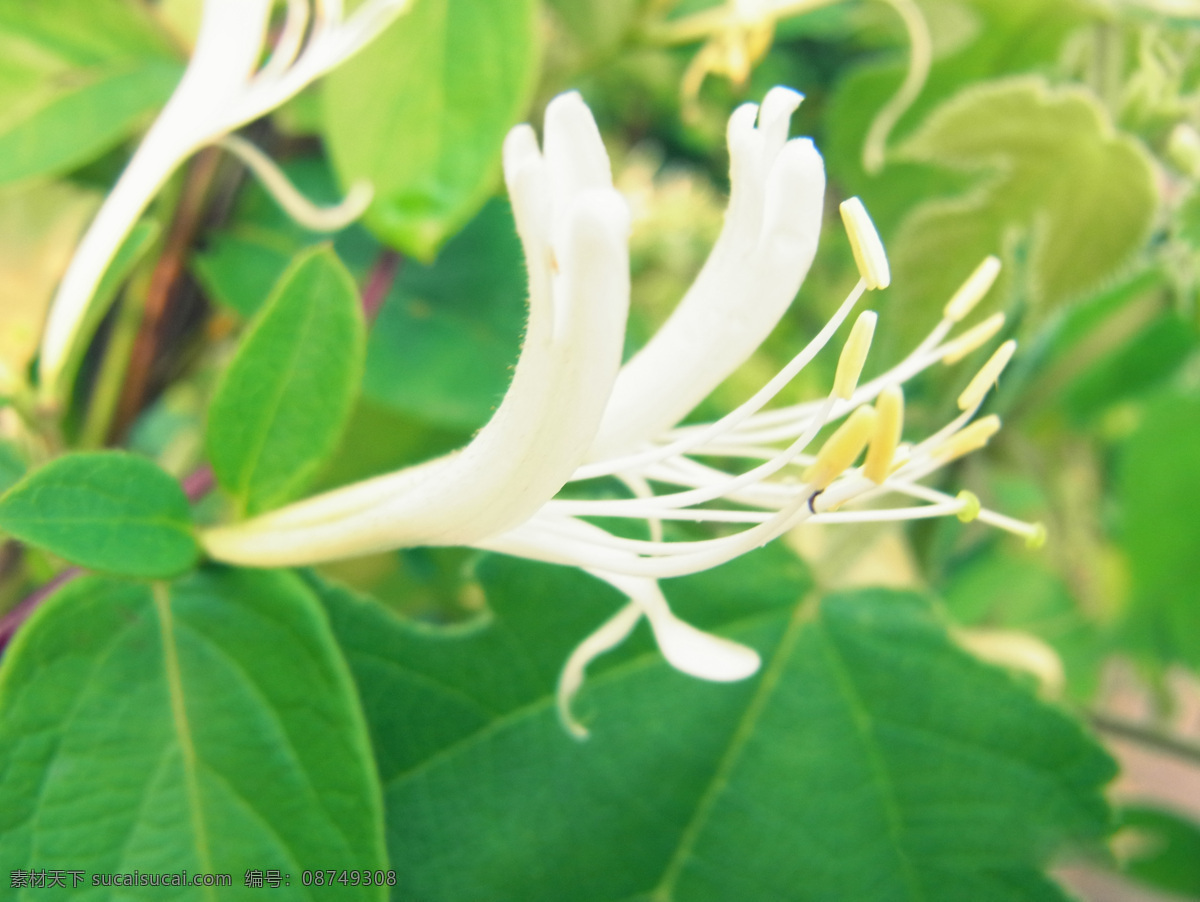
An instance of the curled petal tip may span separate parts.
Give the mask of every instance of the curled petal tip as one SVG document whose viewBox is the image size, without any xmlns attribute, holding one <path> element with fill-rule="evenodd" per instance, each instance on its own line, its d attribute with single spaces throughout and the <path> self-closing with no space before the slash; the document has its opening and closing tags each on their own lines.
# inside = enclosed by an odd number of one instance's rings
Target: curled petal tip
<svg viewBox="0 0 1200 902">
<path fill-rule="evenodd" d="M 651 617 L 651 623 L 655 637 L 664 656 L 673 667 L 691 676 L 716 682 L 732 682 L 748 678 L 758 671 L 762 661 L 757 652 L 750 648 L 725 638 L 704 632 L 672 616 L 671 618 Z"/>
<path fill-rule="evenodd" d="M 523 123 L 513 127 L 508 133 L 504 140 L 502 153 L 504 171 L 508 178 L 524 166 L 533 162 L 540 163 L 541 156 L 535 132 L 529 124 Z"/>
<path fill-rule="evenodd" d="M 758 119 L 759 127 L 764 130 L 772 128 L 778 123 L 783 121 L 785 129 L 790 122 L 790 117 L 800 105 L 804 98 L 802 94 L 790 88 L 782 86 L 776 86 L 769 90 L 765 96 L 758 112 Z"/>
<path fill-rule="evenodd" d="M 611 186 L 611 166 L 601 135 L 589 108 L 577 92 L 568 92 L 553 99 L 546 109 L 543 140 L 544 154 L 557 195 L 567 197 L 583 189 Z"/>
</svg>

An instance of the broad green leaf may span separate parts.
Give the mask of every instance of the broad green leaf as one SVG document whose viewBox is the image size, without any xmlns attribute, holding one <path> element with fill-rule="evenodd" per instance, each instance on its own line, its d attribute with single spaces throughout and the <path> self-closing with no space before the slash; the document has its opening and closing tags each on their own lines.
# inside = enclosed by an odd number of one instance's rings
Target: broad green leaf
<svg viewBox="0 0 1200 902">
<path fill-rule="evenodd" d="M 255 318 L 217 388 L 210 406 L 206 442 L 208 457 L 221 484 L 247 513 L 255 513 L 285 502 L 303 489 L 335 448 L 349 414 L 362 372 L 366 333 L 358 293 L 351 276 L 328 246 L 302 252 L 279 280 L 270 299 Z"/>
<path fill-rule="evenodd" d="M 1200 446 L 1200 395 L 1168 391 L 1145 407 L 1140 425 L 1122 450 L 1116 490 L 1121 507 L 1120 540 L 1128 556 L 1132 580 L 1132 593 L 1129 625 L 1141 650 L 1164 662 L 1179 661 L 1200 669 L 1200 606 L 1197 602 L 1200 583 L 1200 517 L 1200 470 L 1197 466 L 1197 450 Z"/>
<path fill-rule="evenodd" d="M 490 202 L 469 226 L 449 243 L 431 267 L 409 262 L 404 268 L 371 331 L 363 389 L 368 398 L 442 427 L 473 430 L 483 426 L 499 403 L 511 377 L 511 369 L 518 356 L 525 319 L 526 277 L 523 256 L 507 203 L 497 200 Z"/>
<path fill-rule="evenodd" d="M 1198 344 L 1195 326 L 1172 312 L 1167 312 L 1133 335 L 1129 335 L 1119 347 L 1085 371 L 1067 387 L 1063 399 L 1067 411 L 1076 422 L 1082 423 L 1095 418 L 1113 405 L 1147 393 L 1161 384 L 1177 371 Z"/>
<path fill-rule="evenodd" d="M 338 449 L 320 474 L 316 488 L 334 487 L 389 472 L 454 450 L 468 443 L 470 435 L 461 431 L 440 429 L 360 396 L 351 415 Z"/>
<path fill-rule="evenodd" d="M 80 235 L 102 200 L 98 193 L 63 183 L 47 183 L 5 190 L 0 195 L 0 359 L 10 372 L 23 376 L 38 347 L 42 326 L 57 284 L 65 271 Z"/>
<path fill-rule="evenodd" d="M 260 231 L 256 234 L 237 232 L 224 232 L 217 234 L 204 251 L 193 259 L 192 268 L 209 297 L 245 318 L 250 318 L 260 309 L 280 275 L 286 270 L 296 250 L 292 241 L 270 232 Z"/>
<path fill-rule="evenodd" d="M 1062 41 L 1089 18 L 1076 0 L 942 0 L 917 0 L 931 31 L 935 55 L 925 85 L 897 126 L 888 145 L 893 152 L 933 109 L 966 86 L 1012 74 L 1051 70 L 1060 60 Z M 875 117 L 901 85 L 907 70 L 908 43 L 893 11 L 880 7 L 876 13 L 895 51 L 887 58 L 873 52 L 835 85 L 827 115 L 828 135 L 820 144 L 832 177 L 844 186 L 848 194 L 861 194 L 885 240 L 890 240 L 895 226 L 915 204 L 929 196 L 955 190 L 958 180 L 943 172 L 888 155 L 884 171 L 877 177 L 866 174 L 862 162 L 864 142 Z M 861 24 L 852 20 L 844 37 L 856 41 L 864 40 Z M 869 14 L 870 6 L 858 8 L 859 18 Z"/>
<path fill-rule="evenodd" d="M 0 439 L 0 494 L 4 493 L 26 473 L 26 464 L 23 457 L 12 443 L 6 440 Z"/>
<path fill-rule="evenodd" d="M 1175 213 L 1175 217 L 1172 224 L 1175 235 L 1186 243 L 1194 250 L 1200 249 L 1200 189 L 1193 185 L 1181 202 Z"/>
<path fill-rule="evenodd" d="M 6 879 L 13 869 L 83 869 L 90 882 L 78 888 L 13 890 L 14 902 L 45 900 L 175 899 L 214 902 L 271 895 L 288 900 L 334 898 L 383 902 L 385 887 L 302 886 L 301 869 L 385 869 L 379 792 L 364 723 L 349 674 L 314 596 L 291 573 L 216 569 L 156 587 L 89 577 L 61 589 L 22 629 L 5 656 L 0 676 L 0 864 Z M 92 888 L 90 874 L 182 872 L 231 875 L 230 888 Z M 243 880 L 248 870 L 278 870 L 287 877 L 284 889 L 247 889 Z"/>
<path fill-rule="evenodd" d="M 580 66 L 619 49 L 628 38 L 644 8 L 641 0 L 549 0 L 546 4 L 572 43 L 576 66 Z M 562 53 L 561 48 L 555 48 L 556 56 Z"/>
<path fill-rule="evenodd" d="M 523 116 L 533 88 L 537 62 L 537 4 L 531 0 L 420 0 L 365 51 L 330 75 L 325 85 L 325 134 L 338 175 L 344 186 L 363 178 L 374 184 L 375 196 L 365 222 L 384 240 L 409 255 L 427 261 L 478 210 L 495 184 L 502 141 L 509 128 Z"/>
<path fill-rule="evenodd" d="M 572 898 L 586 902 L 724 900 L 1064 900 L 1039 870 L 1063 840 L 1098 838 L 1109 826 L 1101 788 L 1113 775 L 1113 763 L 1071 719 L 1040 702 L 1008 676 L 959 651 L 921 598 L 879 589 L 798 602 L 806 581 L 781 549 L 770 548 L 709 574 L 667 583 L 680 616 L 756 647 L 764 656 L 763 674 L 741 684 L 713 685 L 682 676 L 665 665 L 643 636 L 595 666 L 578 706 L 593 735 L 584 743 L 570 739 L 556 720 L 552 689 L 567 653 L 623 601 L 579 572 L 493 557 L 480 572 L 493 613 L 458 636 L 415 628 L 371 603 L 338 591 L 324 592 L 334 628 L 358 681 L 384 784 L 390 855 L 400 877 L 394 898 L 520 900 Z"/>
<path fill-rule="evenodd" d="M 91 160 L 118 142 L 168 98 L 183 70 L 175 50 L 144 7 L 119 0 L 57 0 L 53 4 L 34 0 L 7 0 L 0 9 L 0 184 L 65 172 Z"/>
<path fill-rule="evenodd" d="M 1130 851 L 1122 869 L 1127 874 L 1156 888 L 1194 899 L 1200 896 L 1200 823 L 1168 811 L 1142 806 L 1130 806 L 1121 811 L 1121 826 L 1128 841 L 1124 847 Z"/>
<path fill-rule="evenodd" d="M 1135 139 L 1115 132 L 1098 99 L 1082 88 L 1053 89 L 1040 78 L 1026 77 L 967 88 L 934 112 L 902 148 L 908 158 L 975 174 L 980 179 L 973 191 L 958 196 L 929 199 L 911 212 L 890 247 L 897 290 L 904 297 L 939 303 L 950 296 L 966 273 L 955 266 L 931 265 L 932 261 L 959 260 L 966 271 L 989 253 L 1005 254 L 1011 264 L 1019 248 L 1028 254 L 1018 281 L 1033 303 L 1056 305 L 1094 289 L 1120 271 L 1143 244 L 1155 215 L 1157 195 L 1150 157 Z"/>
<path fill-rule="evenodd" d="M 160 579 L 178 574 L 194 565 L 198 556 L 187 499 L 177 482 L 147 459 L 118 451 L 65 455 L 30 473 L 0 498 L 0 530 L 82 566 L 109 573 Z"/>
</svg>

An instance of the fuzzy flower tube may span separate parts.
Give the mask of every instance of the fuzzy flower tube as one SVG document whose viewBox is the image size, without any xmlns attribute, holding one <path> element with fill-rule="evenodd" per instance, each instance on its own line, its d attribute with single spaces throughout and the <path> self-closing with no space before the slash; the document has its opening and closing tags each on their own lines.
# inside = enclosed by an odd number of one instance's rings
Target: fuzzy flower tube
<svg viewBox="0 0 1200 902">
<path fill-rule="evenodd" d="M 584 735 L 568 709 L 591 660 L 621 642 L 644 616 L 668 662 L 683 672 L 711 681 L 739 680 L 756 672 L 760 659 L 752 649 L 697 629 L 674 616 L 657 581 L 718 567 L 804 523 L 850 523 L 948 516 L 985 521 L 1039 543 L 1043 529 L 983 509 L 971 493 L 949 496 L 920 482 L 950 462 L 984 445 L 1000 426 L 997 417 L 975 415 L 1016 347 L 1004 342 L 961 392 L 958 415 L 928 437 L 905 437 L 903 383 L 932 366 L 955 363 L 992 339 L 1004 324 L 1000 314 L 964 330 L 959 325 L 988 290 L 1000 269 L 996 258 L 987 258 L 946 306 L 943 318 L 910 354 L 884 374 L 859 384 L 878 317 L 868 310 L 857 315 L 842 346 L 834 382 L 827 397 L 767 410 L 779 391 L 835 339 L 865 293 L 888 285 L 887 257 L 867 213 L 856 198 L 841 207 L 861 278 L 830 320 L 786 366 L 740 407 L 713 423 L 679 426 L 691 410 L 753 353 L 785 313 L 812 263 L 820 230 L 825 184 L 823 161 L 809 139 L 788 139 L 789 120 L 802 98 L 790 89 L 774 88 L 759 106 L 743 105 L 730 118 L 731 195 L 723 229 L 696 281 L 655 337 L 625 365 L 620 362 L 630 290 L 626 204 L 613 187 L 608 157 L 590 112 L 578 94 L 563 94 L 548 105 L 541 148 L 529 126 L 515 127 L 504 146 L 504 170 L 529 273 L 529 325 L 510 389 L 490 422 L 465 448 L 444 457 L 304 500 L 240 523 L 209 529 L 201 538 L 211 557 L 234 564 L 265 567 L 305 565 L 410 546 L 461 545 L 580 568 L 620 590 L 630 601 L 581 645 L 564 666 L 559 688 L 560 711 L 569 730 Z M 615 478 L 628 487 L 630 497 L 580 500 L 555 497 L 570 483 Z M 722 524 L 729 534 L 697 541 L 667 541 L 661 526 L 667 519 Z M 599 518 L 623 518 L 646 523 L 649 539 L 620 538 L 595 523 Z M 872 503 L 885 497 L 904 499 L 883 508 Z"/>
</svg>

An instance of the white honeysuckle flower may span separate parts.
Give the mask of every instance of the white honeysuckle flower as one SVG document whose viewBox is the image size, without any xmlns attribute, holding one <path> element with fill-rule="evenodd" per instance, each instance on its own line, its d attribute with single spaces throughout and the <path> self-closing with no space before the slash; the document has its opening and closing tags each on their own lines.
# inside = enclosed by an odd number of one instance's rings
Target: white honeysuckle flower
<svg viewBox="0 0 1200 902">
<path fill-rule="evenodd" d="M 68 387 L 59 384 L 94 292 L 125 238 L 158 191 L 183 161 L 205 146 L 219 142 L 247 164 L 294 217 L 316 230 L 337 230 L 362 214 L 371 198 L 370 186 L 355 186 L 342 204 L 328 209 L 315 208 L 294 190 L 271 161 L 245 141 L 228 133 L 279 106 L 312 82 L 363 48 L 409 6 L 411 0 L 367 0 L 346 17 L 340 0 L 288 0 L 285 24 L 266 63 L 261 62 L 273 0 L 205 0 L 200 28 L 191 59 L 179 83 L 102 206 L 80 244 L 56 293 L 43 335 L 39 363 L 40 380 L 45 397 L 59 400 Z"/>
<path fill-rule="evenodd" d="M 808 139 L 786 137 L 799 94 L 775 87 L 758 107 L 747 103 L 730 118 L 731 196 L 723 230 L 695 283 L 654 338 L 624 366 L 619 365 L 629 290 L 626 207 L 612 186 L 607 156 L 590 112 L 577 94 L 560 95 L 547 108 L 543 152 L 527 125 L 513 129 L 504 148 L 505 175 L 529 270 L 529 327 L 511 388 L 491 421 L 461 452 L 308 499 L 241 523 L 207 530 L 201 539 L 213 558 L 250 567 L 303 565 L 412 545 L 460 545 L 580 568 L 622 591 L 631 602 L 581 644 L 565 665 L 558 692 L 564 724 L 579 736 L 585 732 L 568 710 L 590 660 L 622 641 L 644 615 L 666 660 L 683 672 L 718 682 L 746 678 L 760 666 L 756 651 L 701 631 L 674 616 L 656 581 L 713 568 L 778 537 L 799 524 L 886 521 L 951 515 L 988 522 L 1038 543 L 1043 529 L 984 509 L 970 492 L 951 497 L 919 481 L 960 456 L 982 447 L 1000 426 L 997 418 L 974 416 L 1016 347 L 1004 342 L 960 394 L 960 415 L 922 441 L 903 443 L 903 383 L 932 365 L 955 363 L 993 338 L 1003 325 L 1002 314 L 951 335 L 996 279 L 1000 262 L 987 258 L 946 306 L 942 320 L 906 358 L 870 382 L 858 383 L 878 320 L 870 310 L 859 314 L 842 348 L 832 390 L 824 399 L 767 410 L 766 405 L 831 341 L 866 291 L 886 287 L 890 278 L 886 255 L 867 213 L 856 198 L 841 205 L 861 279 L 827 324 L 781 371 L 740 407 L 713 423 L 679 426 L 680 421 L 759 346 L 785 312 L 814 259 L 824 200 L 824 163 Z M 617 479 L 629 489 L 629 498 L 556 498 L 564 485 L 599 478 Z M 731 533 L 699 541 L 667 541 L 661 525 L 669 519 L 724 524 Z M 590 521 L 623 517 L 648 524 L 649 539 L 621 538 Z M 887 495 L 909 499 L 900 507 L 863 507 Z M 814 453 L 808 448 L 832 424 L 839 424 Z"/>
</svg>

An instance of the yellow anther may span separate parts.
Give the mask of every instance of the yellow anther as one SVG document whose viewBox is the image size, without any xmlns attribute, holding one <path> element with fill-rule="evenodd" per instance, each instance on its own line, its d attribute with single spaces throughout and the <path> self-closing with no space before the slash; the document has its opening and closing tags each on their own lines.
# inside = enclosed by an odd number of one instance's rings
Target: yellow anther
<svg viewBox="0 0 1200 902">
<path fill-rule="evenodd" d="M 1001 344 L 975 376 L 958 398 L 958 405 L 961 410 L 969 410 L 979 405 L 987 393 L 996 382 L 1015 352 L 1016 343 L 1013 339 Z"/>
<path fill-rule="evenodd" d="M 840 399 L 850 399 L 856 388 L 872 341 L 878 315 L 872 311 L 865 311 L 857 318 L 840 356 L 834 382 L 833 394 Z"/>
<path fill-rule="evenodd" d="M 1046 527 L 1041 522 L 1033 523 L 1030 531 L 1026 536 L 1026 547 L 1032 550 L 1037 550 L 1043 547 L 1047 540 L 1048 535 Z"/>
<path fill-rule="evenodd" d="M 855 196 L 841 203 L 840 210 L 859 273 L 869 289 L 873 290 L 887 287 L 890 283 L 890 270 L 886 254 L 881 239 L 860 199 Z"/>
<path fill-rule="evenodd" d="M 955 364 L 988 342 L 1002 329 L 1005 322 L 1005 315 L 1001 313 L 996 313 L 955 338 L 943 346 L 942 363 L 949 365 Z"/>
<path fill-rule="evenodd" d="M 992 287 L 1001 269 L 1001 262 L 996 256 L 989 256 L 983 260 L 975 270 L 953 295 L 944 308 L 944 316 L 955 323 L 964 319 Z"/>
<path fill-rule="evenodd" d="M 874 432 L 871 438 L 863 468 L 864 475 L 877 484 L 882 484 L 891 472 L 902 432 L 904 407 L 903 393 L 899 386 L 890 386 L 881 392 L 876 403 L 877 418 Z"/>
<path fill-rule="evenodd" d="M 826 441 L 813 464 L 804 473 L 803 480 L 812 491 L 822 491 L 852 465 L 869 441 L 876 425 L 877 413 L 871 406 L 859 406 L 847 419 Z"/>
<path fill-rule="evenodd" d="M 990 415 L 972 423 L 949 438 L 932 452 L 932 457 L 944 464 L 984 447 L 990 439 L 1000 428 L 1001 423 L 998 416 Z"/>
<path fill-rule="evenodd" d="M 956 515 L 959 520 L 964 523 L 969 523 L 976 519 L 980 514 L 982 507 L 979 499 L 974 493 L 964 490 L 959 492 L 956 498 L 963 506 Z"/>
</svg>

